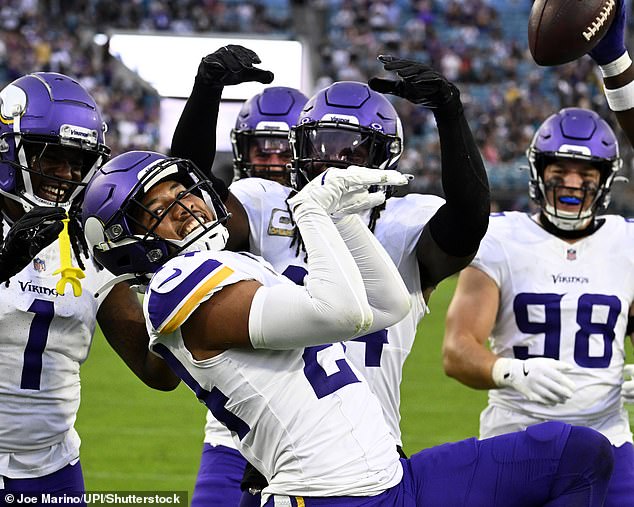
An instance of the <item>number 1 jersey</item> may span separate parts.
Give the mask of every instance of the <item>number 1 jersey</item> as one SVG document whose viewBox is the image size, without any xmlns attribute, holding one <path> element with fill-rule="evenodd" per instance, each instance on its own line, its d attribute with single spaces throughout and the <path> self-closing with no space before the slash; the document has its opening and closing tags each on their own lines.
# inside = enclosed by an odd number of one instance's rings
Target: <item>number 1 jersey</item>
<svg viewBox="0 0 634 507">
<path fill-rule="evenodd" d="M 81 280 L 82 296 L 74 297 L 71 286 L 66 284 L 64 296 L 57 292 L 56 285 L 60 277 L 52 273 L 60 267 L 59 244 L 56 242 L 42 250 L 20 273 L 11 278 L 8 288 L 3 282 L 0 286 L 0 419 L 0 475 L 16 478 L 35 477 L 52 473 L 79 456 L 79 438 L 73 427 L 80 402 L 80 365 L 86 359 L 96 326 L 96 315 L 99 302 L 93 295 L 112 275 L 105 271 L 97 271 L 92 262 L 84 259 L 86 277 Z M 78 261 L 72 256 L 75 267 Z"/>
</svg>

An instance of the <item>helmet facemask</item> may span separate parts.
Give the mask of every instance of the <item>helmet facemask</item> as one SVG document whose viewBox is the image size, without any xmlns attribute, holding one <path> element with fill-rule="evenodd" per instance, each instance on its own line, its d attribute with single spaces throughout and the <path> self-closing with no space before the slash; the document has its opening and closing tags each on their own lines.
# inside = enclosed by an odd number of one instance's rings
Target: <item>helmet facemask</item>
<svg viewBox="0 0 634 507">
<path fill-rule="evenodd" d="M 94 152 L 38 140 L 20 142 L 17 146 L 20 154 L 20 161 L 24 159 L 25 165 L 20 164 L 16 184 L 15 193 L 24 207 L 29 209 L 34 206 L 60 206 L 68 208 L 72 200 L 86 184 L 93 171 L 105 161 L 105 156 Z M 59 167 L 67 164 L 69 168 L 59 171 Z"/>
<path fill-rule="evenodd" d="M 96 259 L 114 274 L 119 275 L 131 272 L 141 285 L 165 262 L 178 254 L 200 250 L 218 251 L 224 249 L 229 234 L 224 224 L 229 217 L 223 203 L 213 189 L 211 182 L 188 160 L 172 158 L 157 158 L 153 153 L 154 160 L 146 166 L 139 164 L 132 170 L 138 179 L 111 217 L 103 216 L 107 212 L 88 210 L 85 225 L 86 237 L 94 252 Z M 96 202 L 109 203 L 114 192 L 107 185 L 116 184 L 116 170 L 106 174 L 96 174 L 101 180 L 93 190 L 89 184 L 85 199 L 95 203 L 92 194 L 100 195 Z M 165 195 L 174 194 L 174 198 L 165 198 L 153 191 L 159 183 L 171 190 Z M 103 168 L 115 166 L 120 155 Z"/>
<path fill-rule="evenodd" d="M 557 229 L 564 231 L 582 231 L 592 224 L 597 213 L 608 206 L 610 199 L 610 190 L 617 172 L 622 165 L 622 160 L 619 156 L 617 140 L 610 127 L 594 112 L 578 108 L 567 108 L 548 118 L 537 131 L 527 152 L 531 176 L 529 184 L 529 196 L 540 206 L 543 216 Z M 596 168 L 600 175 L 599 182 L 585 181 L 580 187 L 566 187 L 558 176 L 544 180 L 544 171 L 550 164 L 557 164 L 558 160 L 563 164 L 573 161 Z M 573 210 L 566 210 L 565 206 L 577 207 Z"/>
<path fill-rule="evenodd" d="M 285 186 L 290 186 L 289 170 L 291 155 L 288 138 L 290 128 L 295 125 L 302 108 L 308 99 L 302 92 L 294 88 L 274 86 L 266 88 L 260 93 L 255 95 L 245 102 L 239 111 L 234 128 L 231 133 L 235 180 L 251 177 L 257 177 L 275 181 Z"/>
<path fill-rule="evenodd" d="M 253 130 L 240 132 L 232 131 L 232 141 L 234 156 L 234 167 L 236 180 L 248 177 L 256 177 L 276 181 L 285 186 L 290 186 L 289 170 L 291 157 L 291 151 L 288 138 L 288 130 Z"/>
</svg>

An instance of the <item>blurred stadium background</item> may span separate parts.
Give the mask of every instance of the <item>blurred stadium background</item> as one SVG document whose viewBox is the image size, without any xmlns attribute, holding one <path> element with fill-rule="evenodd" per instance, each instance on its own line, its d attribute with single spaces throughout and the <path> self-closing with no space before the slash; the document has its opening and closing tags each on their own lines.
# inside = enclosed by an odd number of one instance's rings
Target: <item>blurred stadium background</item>
<svg viewBox="0 0 634 507">
<path fill-rule="evenodd" d="M 618 129 L 602 94 L 600 77 L 589 57 L 555 69 L 536 66 L 531 60 L 527 46 L 526 26 L 532 0 L 118 0 L 0 0 L 0 87 L 31 71 L 58 71 L 75 77 L 94 95 L 110 128 L 106 138 L 115 155 L 131 149 L 167 150 L 169 141 L 161 138 L 161 124 L 166 122 L 162 99 L 154 85 L 110 52 L 111 36 L 116 33 L 262 39 L 300 41 L 306 54 L 301 89 L 309 95 L 335 80 L 362 80 L 382 72 L 376 55 L 393 54 L 430 63 L 459 85 L 467 115 L 486 163 L 496 208 L 529 210 L 524 152 L 537 126 L 552 112 L 567 105 L 593 108 Z M 192 490 L 201 446 L 204 411 L 183 387 L 169 394 L 153 392 L 137 382 L 98 335 L 83 371 L 83 398 L 77 426 L 83 439 L 82 460 L 89 490 Z M 432 314 L 424 320 L 417 345 L 407 364 L 403 389 L 403 425 L 406 451 L 411 453 L 425 446 L 475 435 L 486 393 L 470 390 L 443 376 L 439 357 L 445 308 L 454 287 L 454 279 L 444 282 L 432 298 Z M 405 152 L 399 169 L 417 175 L 411 191 L 441 194 L 438 141 L 431 113 L 400 100 L 395 100 L 405 128 Z M 192 85 L 197 66 L 183 72 L 170 58 L 147 51 L 147 60 L 158 58 L 158 74 L 181 82 L 186 89 Z M 616 184 L 611 210 L 634 217 L 632 184 Z M 229 151 L 218 153 L 214 171 L 228 180 L 232 175 Z M 623 137 L 624 177 L 633 177 L 632 149 Z M 194 55 L 194 61 L 220 47 L 211 42 Z M 231 117 L 224 126 L 226 132 L 233 124 Z"/>
<path fill-rule="evenodd" d="M 106 139 L 115 154 L 132 149 L 168 149 L 170 140 L 161 139 L 161 97 L 151 84 L 110 54 L 110 35 L 118 32 L 153 35 L 203 36 L 295 40 L 304 44 L 307 76 L 300 85 L 308 96 L 335 80 L 364 80 L 383 71 L 375 56 L 379 54 L 393 54 L 430 63 L 459 85 L 469 119 L 487 165 L 496 205 L 503 209 L 528 209 L 526 192 L 527 172 L 519 169 L 526 164 L 524 153 L 536 128 L 550 113 L 564 106 L 591 107 L 614 124 L 614 117 L 607 108 L 596 67 L 588 57 L 560 67 L 539 67 L 531 60 L 527 46 L 527 22 L 532 0 L 120 0 L 0 0 L 0 86 L 34 70 L 58 71 L 75 77 L 97 98 L 110 129 Z M 411 190 L 441 194 L 438 141 L 431 113 L 400 100 L 395 100 L 405 127 L 405 152 L 399 168 L 417 175 Z M 212 40 L 196 52 L 168 57 L 159 49 L 146 51 L 144 60 L 160 62 L 152 70 L 163 78 L 179 81 L 188 94 L 198 65 L 183 72 L 178 62 L 185 57 L 197 63 L 202 56 L 220 47 Z M 634 213 L 631 185 L 617 184 L 611 210 L 629 215 Z M 227 179 L 232 176 L 227 138 L 218 136 L 226 151 L 219 153 L 214 171 Z M 625 157 L 624 176 L 632 177 L 632 149 L 626 141 L 621 144 Z M 279 54 L 273 63 L 279 66 L 287 56 Z M 228 118 L 225 132 L 232 127 L 233 118 Z M 296 85 L 276 79 L 275 85 Z"/>
</svg>

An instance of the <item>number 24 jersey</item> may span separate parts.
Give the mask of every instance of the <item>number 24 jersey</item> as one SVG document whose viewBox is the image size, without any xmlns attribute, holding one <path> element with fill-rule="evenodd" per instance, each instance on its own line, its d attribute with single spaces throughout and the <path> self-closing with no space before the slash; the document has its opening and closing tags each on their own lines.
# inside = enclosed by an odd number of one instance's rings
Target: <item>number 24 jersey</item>
<svg viewBox="0 0 634 507">
<path fill-rule="evenodd" d="M 223 287 L 247 279 L 254 279 L 266 286 L 292 282 L 272 270 L 268 264 L 249 255 L 223 251 L 185 254 L 169 261 L 154 276 L 146 292 L 144 303 L 151 348 L 162 356 L 222 424 L 231 431 L 235 447 L 267 478 L 269 485 L 263 493 L 281 493 L 302 496 L 372 495 L 397 484 L 402 476 L 402 469 L 387 424 L 383 421 L 379 403 L 358 371 L 347 362 L 341 343 L 281 351 L 229 349 L 210 359 L 195 360 L 185 346 L 179 328 L 197 307 Z"/>
</svg>

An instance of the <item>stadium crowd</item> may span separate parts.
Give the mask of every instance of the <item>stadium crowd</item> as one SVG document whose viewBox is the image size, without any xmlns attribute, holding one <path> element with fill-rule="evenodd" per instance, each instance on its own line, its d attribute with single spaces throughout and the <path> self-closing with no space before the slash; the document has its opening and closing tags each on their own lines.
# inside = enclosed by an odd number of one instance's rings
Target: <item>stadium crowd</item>
<svg viewBox="0 0 634 507">
<path fill-rule="evenodd" d="M 612 119 L 601 92 L 601 80 L 589 58 L 559 67 L 537 67 L 528 53 L 525 21 L 532 4 L 531 0 L 321 0 L 313 2 L 286 0 L 238 2 L 234 0 L 136 0 L 114 3 L 103 0 L 6 0 L 0 10 L 0 86 L 34 69 L 60 72 L 76 77 L 100 103 L 109 127 L 108 142 L 115 154 L 134 148 L 157 148 L 159 136 L 159 101 L 155 91 L 109 56 L 106 42 L 96 43 L 95 35 L 112 29 L 184 33 L 210 32 L 308 37 L 313 48 L 315 84 L 309 94 L 337 80 L 364 80 L 382 69 L 375 55 L 388 53 L 427 62 L 460 85 L 465 106 L 488 170 L 494 195 L 507 207 L 526 207 L 525 191 L 528 174 L 518 168 L 526 165 L 524 150 L 542 119 L 552 110 L 569 106 L 590 107 L 608 120 Z M 406 143 L 400 169 L 417 174 L 413 190 L 441 193 L 439 151 L 433 116 L 408 104 L 397 104 L 398 113 L 404 118 Z M 631 149 L 624 142 L 624 176 L 631 176 Z M 614 200 L 620 204 L 618 188 Z"/>
</svg>

